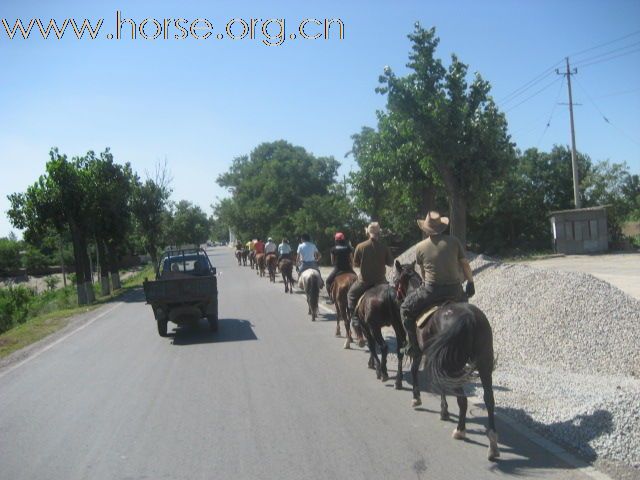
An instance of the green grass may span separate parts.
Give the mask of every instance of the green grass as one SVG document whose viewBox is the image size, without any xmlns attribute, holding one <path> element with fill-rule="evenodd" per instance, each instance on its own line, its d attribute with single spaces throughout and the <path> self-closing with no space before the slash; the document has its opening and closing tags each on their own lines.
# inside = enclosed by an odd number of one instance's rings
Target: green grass
<svg viewBox="0 0 640 480">
<path fill-rule="evenodd" d="M 26 321 L 15 326 L 0 335 L 0 359 L 43 338 L 66 326 L 73 316 L 91 311 L 132 289 L 139 288 L 146 277 L 150 279 L 154 277 L 153 267 L 147 266 L 122 282 L 122 288 L 108 296 L 99 297 L 93 305 L 78 306 L 74 287 L 70 286 L 66 288 L 44 293 L 33 298 L 28 307 L 28 315 Z M 96 294 L 99 294 L 99 285 L 95 285 Z"/>
</svg>

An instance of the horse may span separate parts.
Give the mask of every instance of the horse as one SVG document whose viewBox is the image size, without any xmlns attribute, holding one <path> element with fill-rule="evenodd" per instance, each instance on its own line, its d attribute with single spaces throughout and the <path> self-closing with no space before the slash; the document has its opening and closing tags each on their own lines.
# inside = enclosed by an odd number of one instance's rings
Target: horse
<svg viewBox="0 0 640 480">
<path fill-rule="evenodd" d="M 260 277 L 264 277 L 265 275 L 265 254 L 263 253 L 257 253 L 255 256 L 256 268 L 257 272 L 256 272 Z"/>
<path fill-rule="evenodd" d="M 396 296 L 396 290 L 390 285 L 385 283 L 372 287 L 364 293 L 356 308 L 358 316 L 361 320 L 361 328 L 366 338 L 370 353 L 369 366 L 376 369 L 376 378 L 384 382 L 388 381 L 387 362 L 388 346 L 381 332 L 382 326 L 392 326 L 396 336 L 398 364 L 398 368 L 394 386 L 398 390 L 402 389 L 403 373 L 402 369 L 403 359 L 403 349 L 406 339 L 405 331 L 400 318 L 400 308 Z M 381 352 L 381 358 L 379 360 L 376 349 L 379 345 Z"/>
<path fill-rule="evenodd" d="M 249 250 L 246 248 L 245 247 L 242 251 L 242 262 L 243 266 L 247 266 L 247 261 L 249 254 Z"/>
<path fill-rule="evenodd" d="M 279 262 L 279 268 L 282 275 L 283 281 L 285 285 L 285 293 L 293 293 L 293 289 L 294 281 L 292 272 L 293 270 L 293 261 L 288 258 L 281 258 Z"/>
<path fill-rule="evenodd" d="M 343 272 L 336 276 L 331 286 L 331 295 L 333 299 L 336 311 L 336 329 L 335 336 L 338 337 L 341 335 L 340 326 L 340 320 L 344 322 L 346 333 L 346 340 L 344 345 L 344 349 L 350 349 L 350 345 L 353 341 L 351 333 L 351 313 L 348 308 L 348 304 L 347 295 L 350 288 L 357 280 L 357 275 L 352 272 Z M 361 346 L 365 343 L 360 331 L 358 331 Z"/>
<path fill-rule="evenodd" d="M 312 321 L 315 321 L 318 311 L 319 294 L 323 283 L 320 272 L 317 270 L 312 268 L 308 268 L 301 273 L 298 280 L 300 288 L 305 292 L 310 314 Z"/>
<path fill-rule="evenodd" d="M 466 435 L 467 398 L 463 388 L 469 381 L 474 371 L 478 371 L 484 393 L 483 398 L 487 409 L 488 419 L 487 435 L 489 440 L 488 459 L 494 462 L 500 455 L 497 440 L 494 416 L 495 403 L 492 385 L 492 373 L 495 365 L 491 325 L 485 315 L 477 306 L 462 302 L 444 304 L 434 313 L 424 326 L 417 328 L 418 347 L 421 353 L 412 358 L 411 370 L 413 385 L 413 407 L 421 406 L 418 372 L 422 356 L 426 358 L 426 370 L 441 395 L 441 409 L 440 416 L 442 420 L 449 420 L 448 406 L 445 394 L 451 392 L 456 396 L 459 409 L 458 423 L 452 435 L 454 439 L 464 439 Z M 401 266 L 396 262 L 397 278 L 397 291 L 402 300 L 416 286 L 415 278 L 421 279 L 415 270 L 415 263 Z"/>
<path fill-rule="evenodd" d="M 248 255 L 251 269 L 253 270 L 256 266 L 256 259 L 255 261 L 256 254 L 254 250 L 250 250 Z"/>
<path fill-rule="evenodd" d="M 265 261 L 269 276 L 270 282 L 275 283 L 276 270 L 278 262 L 277 259 L 277 255 L 274 253 L 270 253 L 266 255 Z"/>
<path fill-rule="evenodd" d="M 235 257 L 237 261 L 239 267 L 240 265 L 241 267 L 242 252 L 240 249 L 236 249 L 235 253 Z"/>
</svg>

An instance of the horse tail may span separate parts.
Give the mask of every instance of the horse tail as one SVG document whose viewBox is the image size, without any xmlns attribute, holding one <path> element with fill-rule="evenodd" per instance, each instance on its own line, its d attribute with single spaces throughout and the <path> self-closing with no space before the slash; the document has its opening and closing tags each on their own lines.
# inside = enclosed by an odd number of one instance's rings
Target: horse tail
<svg viewBox="0 0 640 480">
<path fill-rule="evenodd" d="M 472 363 L 474 318 L 472 312 L 465 311 L 455 319 L 453 324 L 447 328 L 434 334 L 429 340 L 425 350 L 426 362 L 426 368 L 434 385 L 443 392 L 450 392 L 463 387 L 468 382 L 475 367 Z"/>
<path fill-rule="evenodd" d="M 318 308 L 319 296 L 319 276 L 315 274 L 309 276 L 305 284 L 307 296 L 311 307 L 315 312 Z"/>
</svg>

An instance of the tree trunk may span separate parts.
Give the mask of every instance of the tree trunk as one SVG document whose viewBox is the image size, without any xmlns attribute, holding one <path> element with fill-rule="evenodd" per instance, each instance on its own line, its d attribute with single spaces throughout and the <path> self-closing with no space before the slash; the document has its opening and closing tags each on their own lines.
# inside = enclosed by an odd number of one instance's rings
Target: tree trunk
<svg viewBox="0 0 640 480">
<path fill-rule="evenodd" d="M 59 245 L 60 261 L 62 277 L 63 277 L 63 285 L 65 289 L 67 287 L 66 268 L 65 269 L 64 254 L 63 245 L 62 234 L 60 234 Z"/>
<path fill-rule="evenodd" d="M 85 288 L 85 282 L 82 255 L 82 246 L 80 240 L 80 233 L 73 223 L 70 226 L 70 232 L 73 246 L 76 282 L 76 288 L 79 305 L 86 305 L 88 301 Z"/>
<path fill-rule="evenodd" d="M 107 263 L 107 257 L 105 243 L 100 239 L 96 239 L 96 245 L 98 258 L 98 262 L 100 274 L 101 296 L 107 296 L 111 293 L 110 289 L 109 276 L 109 269 Z"/>
<path fill-rule="evenodd" d="M 92 275 L 86 238 L 84 232 L 81 232 L 79 240 L 81 251 L 82 269 L 84 273 L 84 286 L 86 297 L 86 301 L 90 304 L 95 302 L 95 293 L 93 289 Z"/>
<path fill-rule="evenodd" d="M 114 243 L 110 241 L 106 245 L 106 257 L 108 266 L 111 276 L 112 287 L 114 291 L 120 289 L 121 285 L 119 273 L 119 260 L 118 256 L 117 249 Z"/>
<path fill-rule="evenodd" d="M 458 195 L 450 197 L 449 202 L 451 212 L 450 215 L 450 234 L 458 238 L 466 251 L 466 202 L 463 197 Z"/>
<path fill-rule="evenodd" d="M 466 252 L 466 200 L 460 192 L 453 172 L 448 168 L 440 166 L 439 171 L 446 188 L 450 210 L 450 234 L 458 238 Z"/>
</svg>

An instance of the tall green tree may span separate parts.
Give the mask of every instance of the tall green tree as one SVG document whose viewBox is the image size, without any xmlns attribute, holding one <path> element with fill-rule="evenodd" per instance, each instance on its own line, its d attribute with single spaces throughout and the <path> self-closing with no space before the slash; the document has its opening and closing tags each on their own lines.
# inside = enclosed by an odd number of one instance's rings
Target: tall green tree
<svg viewBox="0 0 640 480">
<path fill-rule="evenodd" d="M 131 209 L 136 223 L 136 233 L 151 258 L 157 273 L 159 251 L 163 244 L 166 232 L 167 209 L 171 191 L 170 185 L 171 179 L 166 163 L 157 165 L 154 178 L 148 178 L 143 182 L 137 179 L 134 186 Z"/>
<path fill-rule="evenodd" d="M 185 200 L 181 200 L 176 204 L 171 223 L 171 227 L 176 245 L 187 245 L 185 244 L 199 245 L 205 242 L 208 238 L 210 230 L 210 226 L 208 218 L 206 214 L 200 207 Z"/>
<path fill-rule="evenodd" d="M 448 69 L 435 55 L 439 41 L 434 28 L 425 29 L 416 23 L 414 30 L 409 36 L 412 46 L 408 65 L 409 73 L 403 77 L 396 76 L 388 66 L 380 78 L 379 92 L 387 95 L 387 110 L 412 123 L 420 142 L 424 167 L 437 173 L 445 188 L 448 196 L 451 220 L 451 233 L 466 243 L 467 210 L 482 200 L 493 184 L 507 172 L 515 160 L 514 147 L 507 132 L 507 124 L 504 114 L 500 112 L 489 94 L 491 85 L 476 72 L 471 82 L 467 81 L 468 67 L 453 53 Z"/>
<path fill-rule="evenodd" d="M 295 231 L 293 216 L 303 205 L 305 198 L 315 195 L 326 195 L 335 178 L 339 164 L 336 160 L 330 157 L 315 157 L 304 149 L 282 140 L 274 142 L 261 144 L 252 151 L 250 155 L 235 158 L 229 171 L 219 176 L 216 183 L 227 188 L 231 194 L 231 200 L 220 203 L 219 212 L 240 238 L 275 236 L 291 236 Z"/>
</svg>

